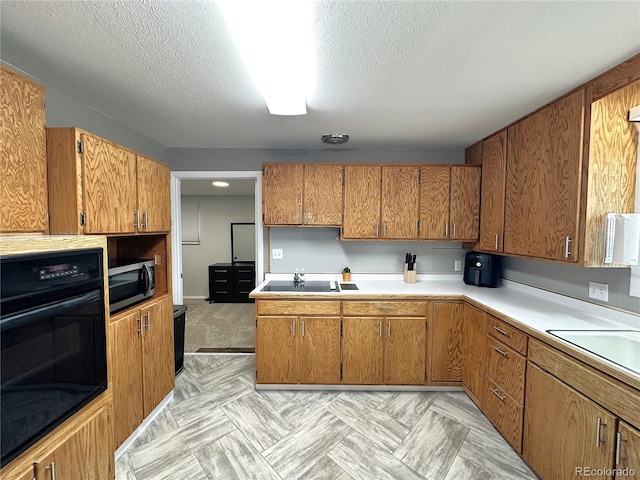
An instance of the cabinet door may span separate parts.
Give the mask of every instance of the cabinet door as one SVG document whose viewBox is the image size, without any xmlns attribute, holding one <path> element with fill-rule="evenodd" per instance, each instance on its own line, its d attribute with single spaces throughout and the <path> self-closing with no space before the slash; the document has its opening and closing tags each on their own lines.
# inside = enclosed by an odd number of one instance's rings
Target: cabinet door
<svg viewBox="0 0 640 480">
<path fill-rule="evenodd" d="M 304 214 L 303 223 L 307 225 L 342 225 L 342 220 L 343 199 L 342 190 L 342 181 L 343 167 L 340 165 L 304 165 Z"/>
<path fill-rule="evenodd" d="M 15 73 L 2 68 L 0 72 L 1 103 L 0 114 L 0 132 L 2 140 L 0 151 L 0 192 L 5 196 L 0 206 L 0 232 L 48 232 L 47 213 L 48 208 L 47 191 L 47 174 L 45 136 L 44 88 L 37 84 Z"/>
<path fill-rule="evenodd" d="M 113 450 L 113 440 L 110 407 L 105 407 L 59 447 L 54 451 L 53 456 L 55 463 L 55 476 L 58 480 L 75 479 L 113 479 L 115 474 Z"/>
<path fill-rule="evenodd" d="M 142 326 L 140 312 L 136 311 L 111 323 L 110 328 L 110 362 L 113 397 L 114 425 L 114 449 L 118 448 L 142 422 L 144 417 L 143 404 L 142 342 L 141 333 Z"/>
<path fill-rule="evenodd" d="M 503 239 L 505 196 L 506 152 L 507 142 L 507 131 L 504 130 L 482 142 L 482 165 L 480 227 L 480 237 L 479 248 L 486 251 L 503 252 Z"/>
<path fill-rule="evenodd" d="M 616 418 L 590 400 L 568 386 L 529 362 L 527 370 L 527 381 L 525 407 L 523 456 L 542 479 L 563 479 L 584 478 L 575 469 L 583 466 L 592 469 L 613 469 L 614 446 Z M 606 479 L 613 477 L 609 476 L 594 476 L 593 478 Z"/>
<path fill-rule="evenodd" d="M 421 166 L 420 209 L 420 238 L 432 240 L 445 240 L 449 238 L 450 185 L 450 167 L 439 165 L 428 166 Z"/>
<path fill-rule="evenodd" d="M 175 375 L 174 342 L 174 329 L 173 324 L 172 301 L 170 296 L 165 298 L 145 308 L 142 313 L 142 319 L 144 331 L 143 337 L 144 414 L 146 418 L 174 387 Z"/>
<path fill-rule="evenodd" d="M 616 457 L 616 468 L 622 470 L 638 472 L 640 472 L 640 431 L 620 421 L 618 428 Z M 618 476 L 615 478 L 633 478 L 633 476 Z"/>
<path fill-rule="evenodd" d="M 390 166 L 382 166 L 381 214 L 381 221 L 382 227 L 381 238 L 396 239 L 414 239 L 418 238 L 419 202 L 419 186 L 418 182 L 419 172 L 419 167 Z"/>
<path fill-rule="evenodd" d="M 381 166 L 355 165 L 345 165 L 344 205 L 343 238 L 354 239 L 374 239 L 381 237 L 380 220 L 381 182 Z"/>
<path fill-rule="evenodd" d="M 344 384 L 383 384 L 383 335 L 384 321 L 383 317 L 349 317 L 343 319 L 343 337 L 342 341 L 343 367 L 343 376 L 342 380 Z"/>
<path fill-rule="evenodd" d="M 325 318 L 321 317 L 299 317 L 299 382 L 307 384 L 340 384 L 340 317 Z"/>
<path fill-rule="evenodd" d="M 463 304 L 457 303 L 433 303 L 433 309 L 431 339 L 431 351 L 432 355 L 431 364 L 431 379 L 435 382 L 450 382 L 462 380 L 462 326 Z"/>
<path fill-rule="evenodd" d="M 84 151 L 82 155 L 83 195 L 84 213 L 86 218 L 85 233 L 136 233 L 136 158 L 134 154 L 113 144 L 89 135 L 83 134 L 81 138 L 84 146 Z"/>
<path fill-rule="evenodd" d="M 554 103 L 510 127 L 508 131 L 504 237 L 504 252 L 541 258 L 574 262 L 578 259 L 577 244 L 578 221 L 580 201 L 584 112 L 584 89 Z"/>
<path fill-rule="evenodd" d="M 297 340 L 297 317 L 293 316 L 260 316 L 257 321 L 256 334 L 255 360 L 256 366 L 256 383 L 287 384 L 297 383 L 298 375 Z"/>
<path fill-rule="evenodd" d="M 455 165 L 451 167 L 451 198 L 450 209 L 451 239 L 456 240 L 473 241 L 478 239 L 479 235 L 480 184 L 480 166 L 461 166 Z"/>
<path fill-rule="evenodd" d="M 384 329 L 387 336 L 385 342 L 385 354 L 384 375 L 386 384 L 401 385 L 419 385 L 425 383 L 426 330 L 426 318 L 386 318 Z"/>
<path fill-rule="evenodd" d="M 464 316 L 462 333 L 463 337 L 463 357 L 462 380 L 467 389 L 475 398 L 476 403 L 482 406 L 482 402 L 484 390 L 484 375 L 486 371 L 487 362 L 486 355 L 487 350 L 485 314 L 476 308 L 464 305 Z"/>
<path fill-rule="evenodd" d="M 136 160 L 137 180 L 137 207 L 140 216 L 139 223 L 141 232 L 167 232 L 171 230 L 171 204 L 170 181 L 170 171 L 169 167 L 151 159 L 138 155 Z"/>
<path fill-rule="evenodd" d="M 302 223 L 302 208 L 303 168 L 302 164 L 263 164 L 263 225 L 298 225 Z"/>
</svg>

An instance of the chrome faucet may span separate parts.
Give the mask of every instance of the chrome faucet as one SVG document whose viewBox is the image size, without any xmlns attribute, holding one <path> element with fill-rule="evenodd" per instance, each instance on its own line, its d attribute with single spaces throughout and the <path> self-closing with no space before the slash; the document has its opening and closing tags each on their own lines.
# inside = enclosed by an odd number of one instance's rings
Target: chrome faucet
<svg viewBox="0 0 640 480">
<path fill-rule="evenodd" d="M 304 269 L 301 269 L 301 273 L 300 271 L 299 273 L 297 267 L 295 270 L 294 277 L 293 279 L 294 283 L 304 283 Z"/>
</svg>

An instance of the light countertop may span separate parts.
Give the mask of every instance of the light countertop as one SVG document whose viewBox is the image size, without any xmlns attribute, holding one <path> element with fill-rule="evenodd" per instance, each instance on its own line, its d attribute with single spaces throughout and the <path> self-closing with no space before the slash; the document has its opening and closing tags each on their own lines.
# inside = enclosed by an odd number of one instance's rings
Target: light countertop
<svg viewBox="0 0 640 480">
<path fill-rule="evenodd" d="M 568 297 L 509 281 L 504 281 L 499 288 L 481 288 L 464 284 L 460 275 L 419 275 L 416 284 L 404 283 L 400 274 L 352 274 L 352 283 L 357 283 L 358 289 L 336 292 L 261 292 L 269 280 L 292 280 L 291 274 L 267 274 L 266 279 L 251 292 L 250 296 L 258 300 L 277 299 L 300 299 L 319 300 L 324 299 L 347 300 L 413 299 L 418 300 L 466 300 L 531 335 L 631 385 L 640 390 L 640 374 L 624 368 L 601 357 L 581 349 L 546 332 L 546 330 L 595 330 L 599 329 L 628 330 L 640 330 L 640 316 Z M 307 274 L 305 280 L 336 280 L 341 283 L 341 276 L 328 274 Z"/>
</svg>

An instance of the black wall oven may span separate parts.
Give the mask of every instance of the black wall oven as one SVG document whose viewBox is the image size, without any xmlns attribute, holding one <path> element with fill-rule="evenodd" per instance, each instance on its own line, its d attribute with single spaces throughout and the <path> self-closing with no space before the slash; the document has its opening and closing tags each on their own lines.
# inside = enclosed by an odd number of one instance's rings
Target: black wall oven
<svg viewBox="0 0 640 480">
<path fill-rule="evenodd" d="M 96 397 L 107 388 L 107 369 L 102 248 L 5 257 L 0 259 L 0 424 L 1 466 L 5 465 Z"/>
</svg>

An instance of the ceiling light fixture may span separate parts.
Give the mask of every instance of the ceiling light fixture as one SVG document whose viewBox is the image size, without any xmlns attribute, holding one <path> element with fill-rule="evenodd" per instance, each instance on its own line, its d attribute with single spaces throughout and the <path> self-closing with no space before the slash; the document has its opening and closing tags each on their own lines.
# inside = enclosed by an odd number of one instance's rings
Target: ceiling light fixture
<svg viewBox="0 0 640 480">
<path fill-rule="evenodd" d="M 349 135 L 345 134 L 339 134 L 323 134 L 321 138 L 322 142 L 326 144 L 333 145 L 341 145 L 346 144 L 349 140 Z"/>
<path fill-rule="evenodd" d="M 212 184 L 213 186 L 218 187 L 228 187 L 229 185 L 229 183 L 225 181 L 213 181 Z"/>
<path fill-rule="evenodd" d="M 309 0 L 240 1 L 236 0 L 218 0 L 239 51 L 252 78 L 264 98 L 270 113 L 274 115 L 306 115 L 306 100 L 313 94 L 314 81 L 313 2 Z"/>
<path fill-rule="evenodd" d="M 640 122 L 640 105 L 639 105 L 632 108 L 631 109 L 629 113 L 629 121 L 636 122 Z"/>
</svg>

